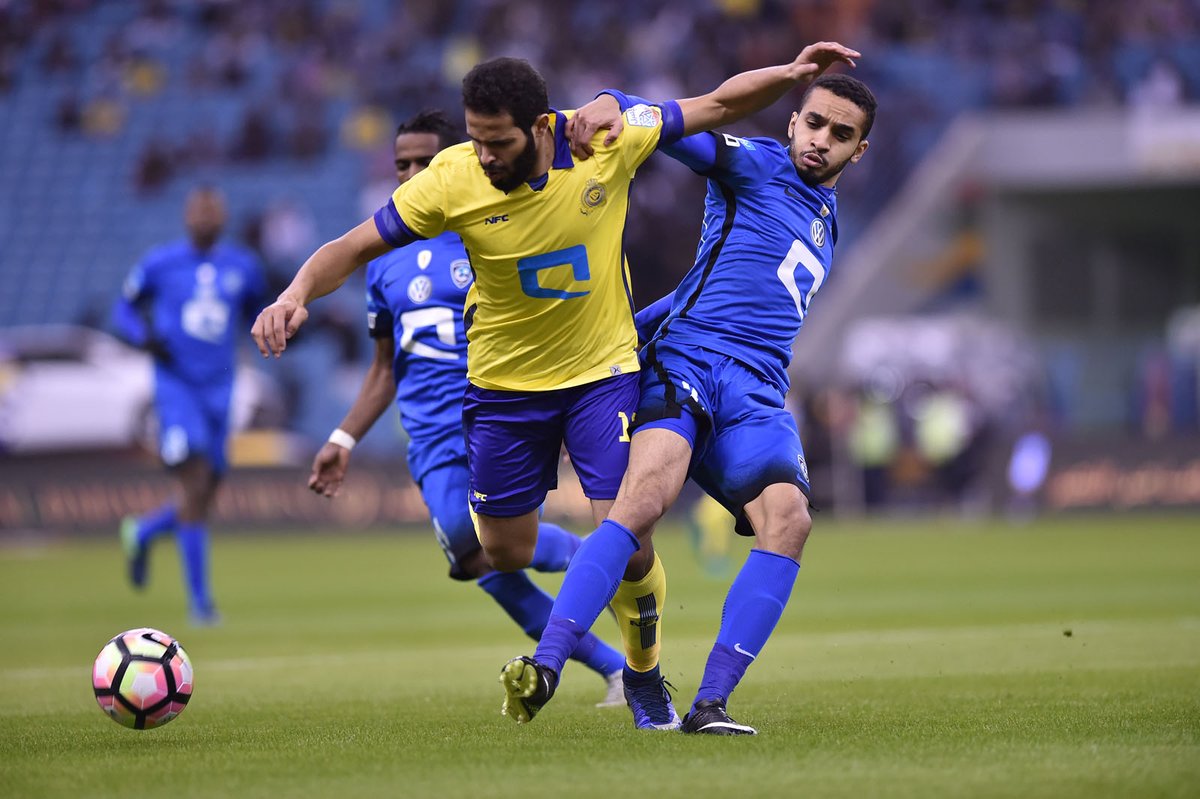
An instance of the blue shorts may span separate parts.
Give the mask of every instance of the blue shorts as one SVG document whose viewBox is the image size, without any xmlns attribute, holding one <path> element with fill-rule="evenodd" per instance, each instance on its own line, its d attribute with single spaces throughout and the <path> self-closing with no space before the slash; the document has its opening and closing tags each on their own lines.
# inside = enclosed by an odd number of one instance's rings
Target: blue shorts
<svg viewBox="0 0 1200 799">
<path fill-rule="evenodd" d="M 472 580 L 471 576 L 463 572 L 460 565 L 461 561 L 481 549 L 479 541 L 468 508 L 468 470 L 466 458 L 464 457 L 428 470 L 419 481 L 419 487 L 431 517 L 436 537 L 449 563 L 449 576 L 457 580 Z"/>
<path fill-rule="evenodd" d="M 810 494 L 806 464 L 795 419 L 785 407 L 783 395 L 767 380 L 730 356 L 693 348 L 684 351 L 658 341 L 644 350 L 640 404 L 635 421 L 634 429 L 665 428 L 680 434 L 692 444 L 693 454 L 688 476 L 736 517 L 738 534 L 753 535 L 743 508 L 771 484 L 782 483 L 797 485 L 806 496 Z"/>
<path fill-rule="evenodd" d="M 232 388 L 232 382 L 197 387 L 162 369 L 155 369 L 156 387 L 155 406 L 159 422 L 159 453 L 164 464 L 171 467 L 180 465 L 191 458 L 198 457 L 207 460 L 216 474 L 223 474 L 227 469 L 226 445 L 229 429 L 229 411 Z"/>
<path fill-rule="evenodd" d="M 414 482 L 420 485 L 428 472 L 458 461 L 465 465 L 467 461 L 467 451 L 461 424 L 442 426 L 423 426 L 410 438 L 407 448 L 407 461 L 410 474 Z M 465 497 L 467 484 L 465 478 L 461 486 Z"/>
<path fill-rule="evenodd" d="M 498 391 L 469 386 L 464 397 L 463 414 L 470 470 L 471 504 L 476 513 L 498 517 L 516 517 L 539 507 L 557 483 L 560 453 L 564 442 L 586 497 L 593 499 L 615 499 L 627 464 L 629 443 L 628 427 L 638 401 L 638 375 L 632 372 L 571 388 L 537 392 Z"/>
</svg>

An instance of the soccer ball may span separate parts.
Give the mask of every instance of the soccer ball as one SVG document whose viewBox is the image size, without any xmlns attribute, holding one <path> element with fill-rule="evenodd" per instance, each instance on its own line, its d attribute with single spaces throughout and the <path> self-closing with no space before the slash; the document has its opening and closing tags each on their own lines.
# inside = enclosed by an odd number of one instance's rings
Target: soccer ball
<svg viewBox="0 0 1200 799">
<path fill-rule="evenodd" d="M 96 699 L 101 708 L 113 719 L 124 726 L 136 729 L 150 729 L 164 725 L 182 712 L 191 697 L 193 686 L 193 672 L 190 659 L 180 644 L 167 634 L 153 628 L 138 628 L 121 633 L 107 643 L 96 658 L 93 669 L 93 686 Z"/>
</svg>

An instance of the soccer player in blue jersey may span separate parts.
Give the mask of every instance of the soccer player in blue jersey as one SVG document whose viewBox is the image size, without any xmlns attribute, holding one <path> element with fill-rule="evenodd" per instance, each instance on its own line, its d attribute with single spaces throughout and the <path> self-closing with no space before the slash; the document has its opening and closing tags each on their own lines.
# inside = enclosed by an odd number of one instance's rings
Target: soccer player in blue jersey
<svg viewBox="0 0 1200 799">
<path fill-rule="evenodd" d="M 375 343 L 375 354 L 355 403 L 314 458 L 308 487 L 324 496 L 335 497 L 344 479 L 353 447 L 395 400 L 409 440 L 407 456 L 411 473 L 430 512 L 436 537 L 450 564 L 450 578 L 476 581 L 534 641 L 539 637 L 549 615 L 553 598 L 533 583 L 523 570 L 504 572 L 493 570 L 484 556 L 469 512 L 467 453 L 462 424 L 462 399 L 467 386 L 467 348 L 462 315 L 473 274 L 460 238 L 449 231 L 434 238 L 391 251 L 367 264 L 367 327 Z M 396 174 L 400 186 L 425 168 L 439 151 L 462 140 L 442 111 L 424 111 L 399 126 L 394 143 Z M 571 655 L 607 680 L 607 693 L 600 706 L 624 706 L 622 672 L 624 657 L 591 633 Z M 553 524 L 541 522 L 530 567 L 540 572 L 562 572 L 583 540 Z"/>
<path fill-rule="evenodd" d="M 808 475 L 795 421 L 784 406 L 792 344 L 830 267 L 837 234 L 835 185 L 844 168 L 864 156 L 877 105 L 868 87 L 852 77 L 831 73 L 811 82 L 788 127 L 788 146 L 767 138 L 743 139 L 715 132 L 691 136 L 661 149 L 709 179 L 703 229 L 695 263 L 670 300 L 670 311 L 642 352 L 642 388 L 626 475 L 608 519 L 587 539 L 569 569 L 536 653 L 508 666 L 535 675 L 525 681 L 525 701 L 540 706 L 552 696 L 564 656 L 595 619 L 623 575 L 632 554 L 649 545 L 655 524 L 675 500 L 689 475 L 737 518 L 737 532 L 755 537 L 755 545 L 727 594 L 717 639 L 709 655 L 700 687 L 682 726 L 683 732 L 726 735 L 756 734 L 754 728 L 731 720 L 725 708 L 732 692 L 764 646 L 790 596 L 810 527 Z M 611 91 L 576 115 L 577 136 L 587 142 L 597 123 L 618 133 L 622 110 L 645 101 Z"/>
<path fill-rule="evenodd" d="M 636 338 L 628 269 L 621 246 L 630 185 L 639 165 L 656 149 L 684 136 L 737 120 L 774 102 L 793 86 L 836 61 L 848 61 L 858 54 L 832 42 L 809 47 L 791 64 L 738 74 L 710 93 L 662 108 L 643 104 L 626 109 L 624 135 L 595 146 L 595 158 L 575 160 L 565 132 L 573 112 L 550 109 L 544 79 L 525 61 L 503 57 L 476 66 L 463 80 L 463 99 L 470 143 L 446 149 L 426 169 L 400 188 L 378 213 L 338 239 L 322 246 L 301 268 L 290 286 L 257 319 L 251 331 L 263 355 L 278 354 L 307 317 L 306 304 L 336 289 L 354 269 L 388 250 L 452 230 L 462 237 L 475 275 L 465 314 L 469 385 L 464 401 L 471 495 L 484 551 L 495 569 L 509 572 L 529 565 L 536 547 L 539 507 L 556 480 L 559 449 L 565 444 L 599 524 L 613 504 L 628 457 L 628 426 L 638 401 Z M 626 650 L 625 693 L 639 728 L 670 729 L 680 724 L 658 671 L 659 633 L 666 583 L 661 563 L 649 545 L 634 552 L 631 569 L 639 578 L 621 582 L 606 598 L 617 616 Z M 525 677 L 508 669 L 501 675 L 508 696 L 503 712 L 521 722 L 538 710 L 513 687 Z"/>
<path fill-rule="evenodd" d="M 179 480 L 179 497 L 140 518 L 128 517 L 121 526 L 121 538 L 128 560 L 130 580 L 136 588 L 144 587 L 147 576 L 147 553 L 153 541 L 173 530 L 182 557 L 191 621 L 201 625 L 217 622 L 208 573 L 208 516 L 226 468 L 226 443 L 236 358 L 236 330 L 262 308 L 266 289 L 264 274 L 253 254 L 239 246 L 219 241 L 226 217 L 224 198 L 216 188 L 201 187 L 189 192 L 184 210 L 187 238 L 152 250 L 130 271 L 113 312 L 114 327 L 122 338 L 154 355 L 155 407 L 158 416 L 160 457 Z"/>
</svg>

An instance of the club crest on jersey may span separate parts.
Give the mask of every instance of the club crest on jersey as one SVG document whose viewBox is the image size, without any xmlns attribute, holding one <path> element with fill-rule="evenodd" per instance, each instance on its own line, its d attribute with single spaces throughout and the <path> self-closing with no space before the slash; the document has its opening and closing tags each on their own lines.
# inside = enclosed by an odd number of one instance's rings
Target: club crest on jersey
<svg viewBox="0 0 1200 799">
<path fill-rule="evenodd" d="M 227 294 L 234 295 L 238 294 L 241 290 L 243 285 L 243 278 L 238 272 L 226 272 L 221 275 L 220 281 L 222 288 Z"/>
<path fill-rule="evenodd" d="M 464 259 L 459 259 L 452 262 L 450 266 L 451 270 L 451 277 L 455 286 L 460 289 L 466 288 L 473 281 L 473 272 L 468 260 Z"/>
<path fill-rule="evenodd" d="M 644 104 L 638 104 L 628 109 L 625 113 L 625 120 L 626 124 L 637 127 L 642 127 L 651 128 L 656 127 L 660 124 L 662 116 L 661 110 L 657 107 Z"/>
<path fill-rule="evenodd" d="M 819 218 L 814 218 L 810 226 L 810 230 L 811 238 L 815 246 L 819 248 L 823 248 L 826 240 L 826 229 L 823 220 Z"/>
<path fill-rule="evenodd" d="M 592 210 L 601 206 L 606 201 L 606 190 L 605 185 L 593 178 L 588 180 L 581 195 L 581 213 L 586 215 Z"/>
<path fill-rule="evenodd" d="M 432 281 L 427 277 L 422 275 L 413 279 L 408 286 L 407 293 L 410 300 L 414 303 L 419 304 L 428 300 L 432 293 Z"/>
</svg>

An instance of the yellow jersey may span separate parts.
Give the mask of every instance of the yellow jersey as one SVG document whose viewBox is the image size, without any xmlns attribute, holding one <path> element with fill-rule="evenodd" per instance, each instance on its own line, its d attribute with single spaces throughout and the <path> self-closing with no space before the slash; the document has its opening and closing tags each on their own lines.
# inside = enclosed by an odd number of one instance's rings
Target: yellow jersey
<svg viewBox="0 0 1200 799">
<path fill-rule="evenodd" d="M 662 113 L 658 107 L 639 105 L 625 111 L 623 132 L 611 146 L 602 146 L 604 130 L 593 141 L 595 156 L 575 163 L 565 137 L 565 124 L 572 111 L 550 113 L 556 153 L 545 183 L 536 189 L 526 182 L 507 194 L 491 185 L 470 142 L 445 149 L 422 171 L 395 191 L 391 202 L 404 228 L 419 237 L 432 239 L 448 229 L 461 236 L 476 277 L 465 305 L 469 381 L 477 387 L 498 390 L 541 391 L 572 387 L 638 369 L 630 277 L 622 246 L 630 183 L 639 165 L 656 149 L 662 128 Z"/>
</svg>

